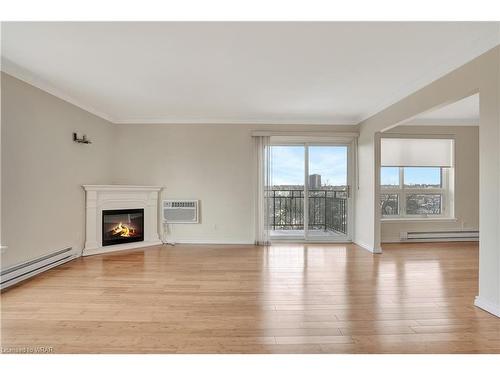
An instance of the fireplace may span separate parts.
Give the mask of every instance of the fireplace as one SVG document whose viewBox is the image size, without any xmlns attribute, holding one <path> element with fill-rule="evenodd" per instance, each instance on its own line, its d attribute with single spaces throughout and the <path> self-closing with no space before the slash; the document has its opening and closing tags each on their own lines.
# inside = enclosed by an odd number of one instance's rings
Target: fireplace
<svg viewBox="0 0 500 375">
<path fill-rule="evenodd" d="M 144 241 L 144 209 L 120 209 L 118 210 L 102 210 L 102 246 L 106 246 L 132 242 Z"/>
</svg>

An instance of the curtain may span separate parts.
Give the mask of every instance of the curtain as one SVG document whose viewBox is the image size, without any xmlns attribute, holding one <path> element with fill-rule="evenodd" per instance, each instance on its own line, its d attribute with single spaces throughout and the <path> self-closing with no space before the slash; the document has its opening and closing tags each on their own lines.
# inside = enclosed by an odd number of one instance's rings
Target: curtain
<svg viewBox="0 0 500 375">
<path fill-rule="evenodd" d="M 255 243 L 258 245 L 263 245 L 265 246 L 270 244 L 270 232 L 273 212 L 272 211 L 272 200 L 271 195 L 272 191 L 271 182 L 271 157 L 270 136 L 254 136 L 255 141 L 257 160 L 257 198 L 256 221 L 256 228 Z"/>
</svg>

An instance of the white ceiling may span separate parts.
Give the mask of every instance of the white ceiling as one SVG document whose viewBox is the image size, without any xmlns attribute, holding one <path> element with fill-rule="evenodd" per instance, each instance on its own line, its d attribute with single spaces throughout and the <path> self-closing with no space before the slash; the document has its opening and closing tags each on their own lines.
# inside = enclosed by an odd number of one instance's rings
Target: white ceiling
<svg viewBox="0 0 500 375">
<path fill-rule="evenodd" d="M 458 101 L 437 109 L 421 114 L 404 124 L 405 125 L 441 125 L 445 126 L 449 125 L 458 126 L 479 126 L 479 121 L 480 117 L 479 110 L 479 94 L 475 94 Z"/>
<path fill-rule="evenodd" d="M 302 22 L 192 23 L 174 22 L 140 23 L 136 22 L 74 23 L 50 23 L 2 23 L 2 70 L 23 79 L 111 121 L 119 123 L 256 123 L 355 124 L 498 44 L 499 40 L 499 23 L 463 22 L 406 23 L 334 22 L 320 23 Z"/>
</svg>

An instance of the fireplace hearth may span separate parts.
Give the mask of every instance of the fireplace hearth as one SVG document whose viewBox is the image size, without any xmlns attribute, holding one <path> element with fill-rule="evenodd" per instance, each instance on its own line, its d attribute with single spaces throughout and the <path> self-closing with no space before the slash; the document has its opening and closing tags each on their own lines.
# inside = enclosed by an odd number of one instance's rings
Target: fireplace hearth
<svg viewBox="0 0 500 375">
<path fill-rule="evenodd" d="M 102 210 L 102 246 L 106 246 L 133 242 L 144 241 L 144 209 L 129 209 L 107 210 Z"/>
<path fill-rule="evenodd" d="M 86 223 L 85 244 L 82 255 L 87 256 L 131 249 L 160 245 L 158 222 L 158 199 L 162 186 L 121 185 L 82 185 L 85 192 Z M 123 228 L 124 224 L 130 232 Z M 125 217 L 119 215 L 126 215 Z"/>
</svg>

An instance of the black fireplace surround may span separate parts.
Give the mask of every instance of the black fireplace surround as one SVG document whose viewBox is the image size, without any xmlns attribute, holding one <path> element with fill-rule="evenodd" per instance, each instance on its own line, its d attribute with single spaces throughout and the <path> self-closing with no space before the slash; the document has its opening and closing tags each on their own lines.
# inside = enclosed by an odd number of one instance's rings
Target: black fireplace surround
<svg viewBox="0 0 500 375">
<path fill-rule="evenodd" d="M 144 241 L 144 209 L 119 209 L 117 210 L 102 210 L 102 246 L 106 246 L 133 242 Z"/>
</svg>

